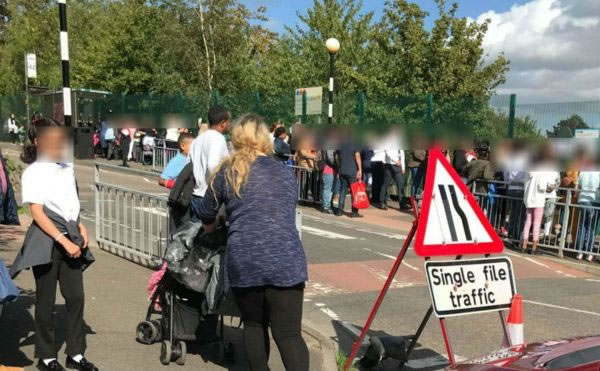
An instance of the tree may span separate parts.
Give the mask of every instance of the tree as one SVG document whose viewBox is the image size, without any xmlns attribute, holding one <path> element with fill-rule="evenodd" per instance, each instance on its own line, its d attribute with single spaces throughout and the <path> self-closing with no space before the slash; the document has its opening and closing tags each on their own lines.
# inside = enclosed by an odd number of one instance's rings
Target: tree
<svg viewBox="0 0 600 371">
<path fill-rule="evenodd" d="M 589 127 L 585 122 L 581 116 L 574 114 L 570 118 L 563 120 L 559 121 L 556 125 L 553 126 L 552 130 L 548 130 L 546 133 L 547 137 L 552 138 L 571 138 L 575 136 L 575 129 L 588 129 Z"/>
<path fill-rule="evenodd" d="M 475 138 L 486 139 L 497 139 L 506 138 L 507 134 L 509 120 L 507 115 L 504 113 L 497 113 L 490 109 L 487 114 L 485 119 L 480 124 L 475 126 L 473 132 Z M 521 118 L 516 118 L 514 130 L 514 138 L 526 139 L 540 138 L 542 135 L 537 127 L 537 123 L 528 116 Z"/>
<path fill-rule="evenodd" d="M 436 97 L 449 98 L 482 97 L 490 95 L 496 87 L 504 82 L 509 62 L 501 55 L 490 63 L 485 64 L 482 43 L 488 28 L 489 20 L 481 24 L 457 17 L 458 4 L 454 3 L 448 9 L 445 0 L 436 0 L 438 7 L 438 16 L 431 31 L 425 29 L 425 18 L 430 15 L 417 5 L 404 0 L 388 0 L 386 4 L 383 18 L 377 25 L 378 31 L 375 35 L 382 51 L 381 58 L 377 58 L 379 78 L 385 82 L 385 88 L 380 93 L 386 95 L 407 96 L 422 95 L 432 92 Z"/>
<path fill-rule="evenodd" d="M 288 27 L 283 41 L 289 48 L 288 62 L 295 65 L 294 72 L 299 73 L 302 83 L 292 87 L 311 86 L 323 86 L 329 79 L 329 56 L 325 49 L 325 41 L 331 37 L 337 38 L 342 46 L 336 57 L 336 91 L 344 93 L 363 91 L 374 88 L 377 83 L 377 77 L 371 69 L 373 59 L 377 56 L 376 45 L 372 42 L 374 33 L 373 28 L 373 12 L 362 13 L 362 0 L 314 0 L 312 7 L 307 10 L 305 14 L 298 14 L 301 23 L 294 28 Z"/>
</svg>

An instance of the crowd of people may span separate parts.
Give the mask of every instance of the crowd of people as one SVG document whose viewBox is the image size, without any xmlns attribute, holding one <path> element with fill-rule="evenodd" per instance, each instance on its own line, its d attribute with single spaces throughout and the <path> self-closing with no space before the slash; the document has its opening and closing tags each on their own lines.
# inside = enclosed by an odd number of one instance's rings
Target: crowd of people
<svg viewBox="0 0 600 371">
<path fill-rule="evenodd" d="M 169 202 L 173 229 L 177 229 L 189 220 L 202 223 L 205 234 L 215 230 L 219 215 L 225 215 L 228 227 L 224 280 L 242 314 L 245 347 L 250 370 L 268 370 L 270 329 L 285 366 L 288 370 L 309 370 L 309 353 L 301 334 L 303 297 L 307 273 L 307 262 L 295 223 L 295 211 L 300 192 L 312 192 L 324 214 L 362 216 L 352 203 L 350 214 L 345 214 L 346 198 L 355 182 L 367 183 L 372 206 L 384 210 L 388 208 L 391 186 L 395 185 L 399 209 L 411 209 L 410 198 L 421 194 L 429 153 L 420 148 L 407 149 L 399 132 L 393 130 L 364 146 L 358 144 L 342 131 L 334 131 L 320 150 L 302 124 L 293 125 L 291 132 L 280 122 L 267 126 L 261 117 L 246 114 L 232 123 L 231 113 L 220 105 L 208 110 L 208 125 L 196 136 L 187 130 L 171 129 L 170 138 L 178 152 L 168 163 L 159 177 L 158 183 L 170 190 Z M 11 269 L 12 278 L 25 268 L 32 268 L 36 284 L 35 333 L 35 352 L 40 370 L 64 370 L 57 359 L 53 320 L 56 286 L 60 286 L 67 305 L 66 323 L 67 367 L 91 371 L 99 369 L 84 357 L 83 325 L 84 289 L 82 272 L 95 260 L 88 248 L 87 230 L 79 220 L 80 205 L 72 162 L 66 154 L 68 138 L 60 124 L 50 119 L 37 118 L 28 125 L 28 142 L 23 148 L 22 160 L 29 165 L 22 176 L 22 203 L 28 206 L 34 221 L 22 250 Z M 464 141 L 456 150 L 445 152 L 454 169 L 481 200 L 482 207 L 493 225 L 510 240 L 519 242 L 522 250 L 537 254 L 540 238 L 555 233 L 564 208 L 557 207 L 572 188 L 573 224 L 558 226 L 572 229 L 579 259 L 593 260 L 599 213 L 600 171 L 595 170 L 595 157 L 585 150 L 574 151 L 567 170 L 560 172 L 552 145 L 540 145 L 535 153 L 521 142 L 505 142 L 492 151 L 489 143 Z M 136 135 L 151 136 L 149 131 L 110 127 L 104 119 L 100 132 L 103 157 L 112 158 L 118 142 L 125 167 Z M 10 212 L 16 206 L 6 174 L 6 165 L 0 156 L 0 202 L 3 206 L 0 223 L 18 223 Z"/>
</svg>

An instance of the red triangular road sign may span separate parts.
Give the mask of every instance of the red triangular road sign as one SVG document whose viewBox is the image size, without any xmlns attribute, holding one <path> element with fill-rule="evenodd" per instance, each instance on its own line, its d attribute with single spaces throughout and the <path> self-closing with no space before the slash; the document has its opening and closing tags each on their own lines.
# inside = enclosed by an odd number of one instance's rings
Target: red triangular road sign
<svg viewBox="0 0 600 371">
<path fill-rule="evenodd" d="M 504 247 L 503 243 L 491 225 L 475 199 L 462 180 L 439 149 L 430 149 L 422 203 L 414 245 L 416 255 L 427 257 L 436 256 L 501 253 Z"/>
</svg>

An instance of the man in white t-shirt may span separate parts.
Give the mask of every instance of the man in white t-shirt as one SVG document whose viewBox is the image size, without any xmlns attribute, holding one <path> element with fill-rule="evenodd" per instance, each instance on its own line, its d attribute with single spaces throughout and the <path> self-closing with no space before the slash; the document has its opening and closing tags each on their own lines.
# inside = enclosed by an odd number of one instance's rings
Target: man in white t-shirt
<svg viewBox="0 0 600 371">
<path fill-rule="evenodd" d="M 208 113 L 209 129 L 197 137 L 192 143 L 190 151 L 189 159 L 192 163 L 195 182 L 195 186 L 191 203 L 192 219 L 196 220 L 197 208 L 209 185 L 210 177 L 211 174 L 219 164 L 229 153 L 224 135 L 229 131 L 231 124 L 230 112 L 221 106 L 212 106 Z"/>
</svg>

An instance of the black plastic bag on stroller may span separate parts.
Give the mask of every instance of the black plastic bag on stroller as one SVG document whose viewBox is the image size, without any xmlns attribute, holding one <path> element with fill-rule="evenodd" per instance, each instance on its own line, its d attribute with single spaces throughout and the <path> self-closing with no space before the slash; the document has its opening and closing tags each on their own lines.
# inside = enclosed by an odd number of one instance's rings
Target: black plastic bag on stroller
<svg viewBox="0 0 600 371">
<path fill-rule="evenodd" d="M 150 303 L 145 320 L 137 324 L 136 337 L 139 342 L 146 344 L 162 342 L 160 359 L 163 365 L 175 361 L 179 364 L 184 364 L 187 351 L 186 340 L 204 344 L 215 344 L 218 360 L 232 362 L 234 357 L 232 344 L 223 341 L 224 324 L 223 315 L 240 316 L 228 308 L 226 314 L 220 310 L 231 306 L 231 303 L 223 305 L 225 299 L 223 265 L 227 233 L 224 223 L 215 232 L 208 234 L 203 233 L 201 223 L 190 222 L 186 223 L 172 235 L 164 259 L 167 264 L 167 270 L 157 287 Z M 160 319 L 152 319 L 153 314 L 160 314 Z M 154 307 L 158 300 L 161 309 Z M 220 337 L 217 330 L 220 324 Z"/>
<path fill-rule="evenodd" d="M 223 265 L 227 235 L 227 230 L 225 223 L 221 223 L 215 231 L 209 234 L 202 233 L 202 224 L 188 221 L 172 235 L 171 242 L 168 246 L 164 259 L 167 263 L 168 270 L 172 277 L 189 289 L 206 295 L 204 306 L 206 313 L 213 313 L 222 301 L 225 295 L 223 281 Z"/>
</svg>

